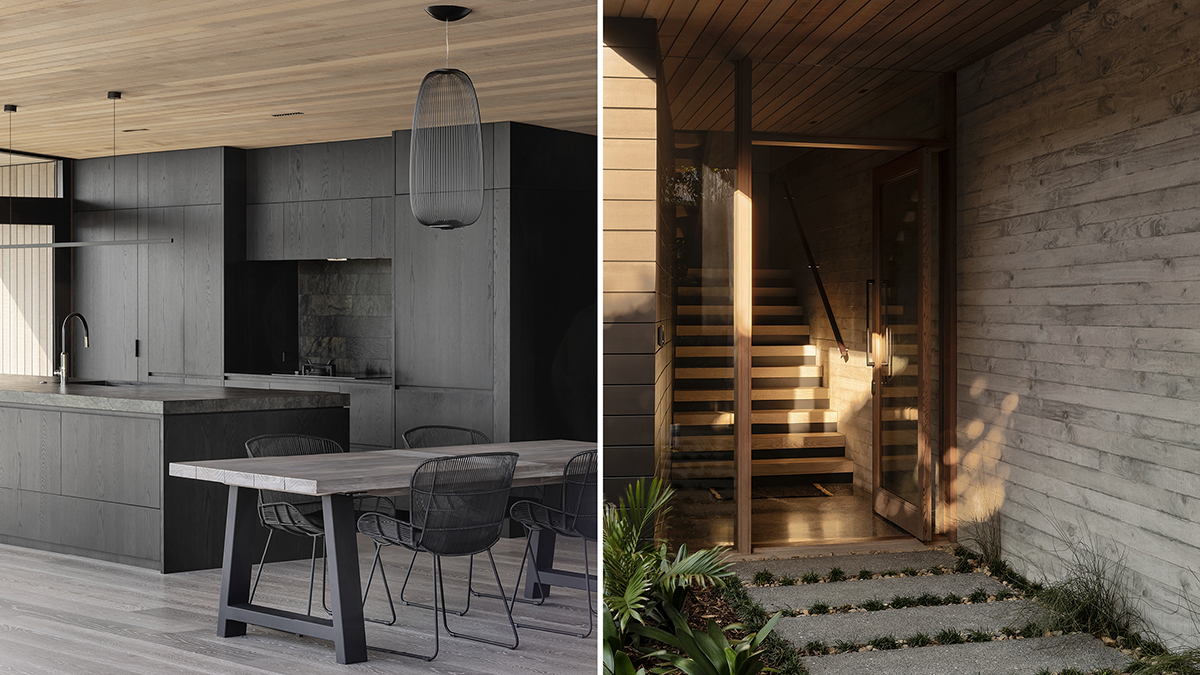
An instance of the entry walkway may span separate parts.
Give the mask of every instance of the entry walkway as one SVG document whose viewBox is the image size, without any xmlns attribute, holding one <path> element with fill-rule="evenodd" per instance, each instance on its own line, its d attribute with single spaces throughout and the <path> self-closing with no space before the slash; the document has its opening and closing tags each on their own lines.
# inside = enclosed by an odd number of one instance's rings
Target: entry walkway
<svg viewBox="0 0 1200 675">
<path fill-rule="evenodd" d="M 776 633 L 810 655 L 802 660 L 811 675 L 886 673 L 890 675 L 1031 675 L 1075 669 L 1086 673 L 1105 668 L 1121 671 L 1131 658 L 1089 635 L 1032 635 L 1025 626 L 1038 618 L 1036 603 L 981 572 L 954 572 L 957 558 L 946 551 L 928 551 L 845 555 L 737 562 L 734 567 L 752 598 L 769 612 L 786 611 L 776 628 Z M 848 578 L 841 581 L 829 581 L 835 568 Z M 806 574 L 820 576 L 819 583 L 802 583 Z"/>
</svg>

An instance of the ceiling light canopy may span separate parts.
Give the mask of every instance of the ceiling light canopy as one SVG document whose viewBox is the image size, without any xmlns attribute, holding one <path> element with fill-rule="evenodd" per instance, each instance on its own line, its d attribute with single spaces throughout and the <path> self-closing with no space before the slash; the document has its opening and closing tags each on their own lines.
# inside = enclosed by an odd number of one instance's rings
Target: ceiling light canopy
<svg viewBox="0 0 1200 675">
<path fill-rule="evenodd" d="M 450 5 L 436 5 L 425 8 L 430 16 L 447 24 L 446 67 L 429 72 L 421 83 L 413 115 L 409 180 L 412 212 L 423 225 L 443 229 L 455 229 L 475 223 L 483 211 L 483 152 L 479 105 L 473 85 L 466 73 L 448 66 L 449 44 L 448 23 L 464 18 L 472 11 L 467 8 Z"/>
</svg>

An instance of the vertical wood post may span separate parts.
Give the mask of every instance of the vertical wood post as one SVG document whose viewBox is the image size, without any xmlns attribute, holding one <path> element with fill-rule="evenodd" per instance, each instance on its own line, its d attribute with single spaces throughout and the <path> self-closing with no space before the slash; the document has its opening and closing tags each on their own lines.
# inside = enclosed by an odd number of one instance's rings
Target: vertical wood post
<svg viewBox="0 0 1200 675">
<path fill-rule="evenodd" d="M 738 553 L 751 553 L 751 451 L 752 447 L 751 400 L 751 360 L 753 284 L 752 228 L 752 174 L 751 109 L 752 63 L 748 58 L 736 62 L 735 109 L 735 138 L 737 153 L 737 165 L 731 273 L 732 280 L 734 347 L 734 470 L 736 489 L 736 513 L 735 548 Z"/>
<path fill-rule="evenodd" d="M 950 143 L 950 147 L 940 153 L 940 246 L 939 251 L 941 327 L 941 402 L 940 411 L 941 445 L 941 464 L 939 492 L 942 498 L 942 531 L 953 542 L 957 537 L 956 483 L 958 458 L 957 437 L 957 130 L 956 77 L 953 72 L 942 75 L 943 115 L 942 127 L 944 139 Z"/>
</svg>

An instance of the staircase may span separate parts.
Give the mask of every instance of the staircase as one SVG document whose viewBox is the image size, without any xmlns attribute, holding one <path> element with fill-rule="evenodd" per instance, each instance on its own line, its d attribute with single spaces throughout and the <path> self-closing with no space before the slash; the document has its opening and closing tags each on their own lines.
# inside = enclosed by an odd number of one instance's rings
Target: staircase
<svg viewBox="0 0 1200 675">
<path fill-rule="evenodd" d="M 815 476 L 814 480 L 829 480 L 828 475 L 836 473 L 841 481 L 852 478 L 854 462 L 845 456 L 844 436 L 837 432 L 837 414 L 830 406 L 816 347 L 808 344 L 809 331 L 790 270 L 758 270 L 754 271 L 752 365 L 752 476 Z M 674 400 L 675 447 L 672 455 L 671 476 L 672 481 L 707 481 L 733 477 L 733 350 L 732 301 L 726 269 L 691 269 L 677 288 Z"/>
</svg>

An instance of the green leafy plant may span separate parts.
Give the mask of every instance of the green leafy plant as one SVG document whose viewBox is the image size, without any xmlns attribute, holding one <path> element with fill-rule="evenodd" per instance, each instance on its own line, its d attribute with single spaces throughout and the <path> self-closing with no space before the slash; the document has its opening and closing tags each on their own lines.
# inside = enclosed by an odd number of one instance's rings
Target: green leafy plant
<svg viewBox="0 0 1200 675">
<path fill-rule="evenodd" d="M 1012 592 L 1006 589 L 1002 589 L 996 593 L 994 597 L 998 601 L 1002 601 L 1007 600 L 1013 597 L 1014 595 Z"/>
<path fill-rule="evenodd" d="M 851 641 L 841 640 L 834 645 L 838 653 L 849 653 L 857 650 L 857 644 Z"/>
<path fill-rule="evenodd" d="M 675 630 L 674 634 L 658 628 L 641 625 L 631 626 L 631 630 L 639 634 L 674 648 L 683 653 L 676 653 L 663 649 L 645 652 L 647 656 L 667 661 L 672 667 L 653 667 L 651 672 L 662 675 L 678 670 L 689 675 L 756 675 L 761 672 L 773 672 L 762 661 L 760 647 L 770 634 L 781 615 L 777 612 L 761 629 L 731 643 L 726 634 L 730 631 L 746 629 L 742 624 L 732 624 L 721 629 L 710 618 L 706 631 L 695 631 L 688 625 L 685 617 L 670 604 L 664 606 L 664 610 Z"/>
<path fill-rule="evenodd" d="M 645 668 L 635 668 L 631 658 L 622 649 L 623 641 L 609 612 L 602 610 L 601 615 L 603 640 L 602 649 L 603 675 L 645 675 Z"/>
<path fill-rule="evenodd" d="M 860 580 L 868 580 L 872 578 L 873 574 L 871 570 L 865 569 L 861 569 L 856 577 Z"/>
<path fill-rule="evenodd" d="M 819 602 L 812 605 L 808 610 L 810 615 L 817 615 L 826 614 L 830 613 L 830 606 L 824 603 Z"/>
<path fill-rule="evenodd" d="M 754 573 L 752 583 L 757 586 L 765 586 L 774 583 L 775 579 L 774 575 L 769 569 L 763 569 Z"/>
<path fill-rule="evenodd" d="M 868 611 L 880 611 L 886 608 L 886 604 L 877 599 L 872 599 L 862 604 L 861 607 Z"/>
<path fill-rule="evenodd" d="M 895 596 L 890 603 L 893 609 L 899 609 L 913 607 L 917 605 L 917 601 L 913 598 L 908 596 Z"/>
<path fill-rule="evenodd" d="M 791 586 L 797 584 L 797 578 L 785 575 L 779 578 L 779 586 Z"/>
<path fill-rule="evenodd" d="M 907 567 L 902 568 L 901 573 L 907 576 L 918 576 L 918 571 L 914 567 L 910 566 L 905 566 Z"/>
<path fill-rule="evenodd" d="M 969 573 L 973 571 L 974 567 L 970 559 L 966 557 L 959 557 L 954 567 L 954 573 Z"/>
<path fill-rule="evenodd" d="M 618 632 L 624 633 L 631 624 L 665 623 L 664 605 L 682 606 L 687 590 L 693 586 L 719 586 L 734 575 L 725 559 L 725 551 L 719 548 L 699 550 L 691 554 L 683 544 L 673 556 L 665 543 L 656 546 L 654 532 L 659 519 L 668 514 L 674 490 L 656 478 L 647 483 L 641 479 L 629 487 L 617 506 L 611 506 L 605 510 L 603 526 L 604 603 L 612 614 Z"/>
<path fill-rule="evenodd" d="M 941 645 L 962 644 L 964 641 L 963 637 L 958 631 L 951 629 L 943 629 L 934 636 L 934 640 Z"/>
<path fill-rule="evenodd" d="M 971 603 L 986 603 L 988 600 L 989 594 L 984 588 L 980 587 L 971 593 L 968 598 Z"/>
<path fill-rule="evenodd" d="M 950 605 L 961 604 L 963 599 L 962 597 L 952 593 L 946 595 L 942 600 L 942 604 L 946 605 Z"/>
<path fill-rule="evenodd" d="M 882 572 L 881 575 L 883 577 L 893 577 L 898 576 L 898 573 L 894 570 L 889 569 Z"/>
<path fill-rule="evenodd" d="M 838 582 L 846 580 L 846 573 L 839 567 L 832 567 L 827 577 L 828 581 L 833 582 Z"/>
<path fill-rule="evenodd" d="M 814 572 L 809 572 L 802 575 L 801 579 L 802 583 L 807 584 L 812 584 L 819 583 L 821 580 L 820 576 Z"/>
<path fill-rule="evenodd" d="M 933 575 L 942 575 L 946 573 L 943 567 L 939 565 L 940 566 L 932 566 L 928 568 L 928 572 Z"/>
</svg>

